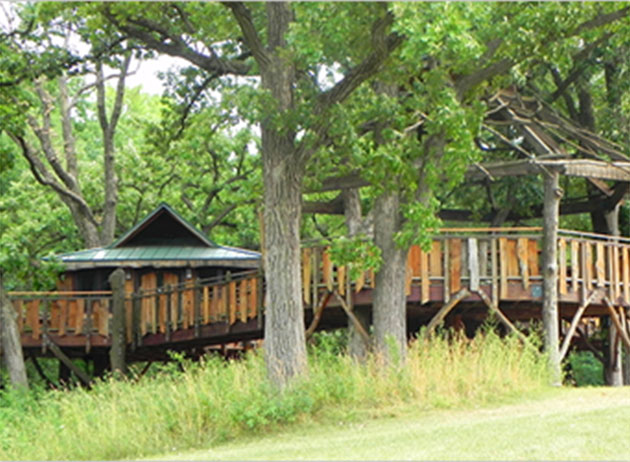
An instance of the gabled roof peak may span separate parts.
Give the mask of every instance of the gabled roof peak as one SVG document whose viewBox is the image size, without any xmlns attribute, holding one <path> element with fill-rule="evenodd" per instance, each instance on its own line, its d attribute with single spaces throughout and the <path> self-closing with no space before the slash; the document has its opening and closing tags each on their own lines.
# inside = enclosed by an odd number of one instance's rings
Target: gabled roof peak
<svg viewBox="0 0 630 462">
<path fill-rule="evenodd" d="M 186 220 L 165 202 L 161 202 L 154 210 L 117 240 L 107 247 L 111 249 L 131 246 L 164 245 L 182 245 L 214 248 L 218 246 Z"/>
</svg>

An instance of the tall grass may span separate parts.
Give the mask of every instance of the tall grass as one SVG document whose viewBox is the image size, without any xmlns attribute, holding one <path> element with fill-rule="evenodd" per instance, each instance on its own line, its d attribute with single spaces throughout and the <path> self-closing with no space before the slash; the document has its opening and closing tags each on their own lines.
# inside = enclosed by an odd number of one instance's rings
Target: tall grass
<svg viewBox="0 0 630 462">
<path fill-rule="evenodd" d="M 276 426 L 325 415 L 345 416 L 358 409 L 382 409 L 392 405 L 409 405 L 423 408 L 448 407 L 470 402 L 487 403 L 512 395 L 544 388 L 548 382 L 546 360 L 511 337 L 500 338 L 491 331 L 477 335 L 473 340 L 436 337 L 429 341 L 414 341 L 405 364 L 384 368 L 380 359 L 372 357 L 362 365 L 324 345 L 311 351 L 309 374 L 282 392 L 275 390 L 266 379 L 262 354 L 253 354 L 242 360 L 227 363 L 217 358 L 209 358 L 199 364 L 185 363 L 185 373 L 163 373 L 136 383 L 108 381 L 98 383 L 91 391 L 81 390 L 34 393 L 6 392 L 0 399 L 0 459 L 114 459 L 139 457 L 181 449 L 206 446 L 242 435 L 271 430 Z"/>
</svg>

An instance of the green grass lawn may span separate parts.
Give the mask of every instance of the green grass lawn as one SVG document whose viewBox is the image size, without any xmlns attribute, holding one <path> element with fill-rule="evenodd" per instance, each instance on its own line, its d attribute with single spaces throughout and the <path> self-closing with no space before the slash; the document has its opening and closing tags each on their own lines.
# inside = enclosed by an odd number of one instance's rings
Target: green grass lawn
<svg viewBox="0 0 630 462">
<path fill-rule="evenodd" d="M 401 409 L 382 411 L 378 417 L 355 418 L 352 423 L 336 424 L 331 422 L 302 424 L 274 435 L 245 438 L 208 449 L 159 455 L 154 459 L 187 460 L 288 460 L 426 460 L 430 459 L 443 460 L 541 460 L 559 459 L 566 460 L 630 460 L 630 388 L 583 388 L 550 390 L 539 397 L 497 406 L 459 410 L 412 411 Z"/>
</svg>

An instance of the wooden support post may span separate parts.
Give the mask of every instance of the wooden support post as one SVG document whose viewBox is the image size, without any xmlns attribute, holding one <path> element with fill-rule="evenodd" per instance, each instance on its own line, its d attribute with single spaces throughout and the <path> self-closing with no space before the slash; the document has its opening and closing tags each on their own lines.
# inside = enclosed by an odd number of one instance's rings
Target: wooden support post
<svg viewBox="0 0 630 462">
<path fill-rule="evenodd" d="M 464 288 L 457 292 L 434 316 L 429 323 L 426 329 L 424 334 L 425 338 L 429 337 L 434 329 L 440 324 L 449 312 L 463 299 L 467 296 L 470 295 L 470 291 Z"/>
<path fill-rule="evenodd" d="M 468 255 L 469 277 L 469 287 L 471 291 L 479 290 L 480 286 L 480 271 L 478 255 L 479 255 L 478 248 L 478 240 L 474 238 L 469 238 L 467 243 Z"/>
<path fill-rule="evenodd" d="M 108 279 L 112 290 L 112 313 L 113 317 L 111 335 L 111 347 L 109 352 L 110 360 L 110 366 L 113 374 L 126 374 L 126 324 L 125 301 L 125 273 L 122 268 L 118 268 L 110 274 Z"/>
<path fill-rule="evenodd" d="M 47 346 L 56 358 L 65 366 L 72 371 L 79 380 L 86 386 L 91 386 L 91 381 L 89 376 L 82 370 L 75 365 L 68 356 L 64 354 L 62 350 L 51 340 L 47 333 L 42 333 L 42 341 L 47 344 Z"/>
<path fill-rule="evenodd" d="M 586 302 L 577 309 L 575 314 L 572 319 L 569 329 L 564 339 L 559 353 L 560 357 L 560 361 L 562 361 L 566 355 L 570 346 L 571 341 L 576 331 L 579 322 L 583 314 L 587 308 L 592 302 L 597 292 L 593 291 Z"/>
<path fill-rule="evenodd" d="M 2 272 L 0 269 L 0 349 L 8 372 L 11 385 L 17 388 L 28 388 L 28 383 L 19 331 L 17 323 L 17 314 L 7 296 L 4 289 Z"/>
<path fill-rule="evenodd" d="M 561 385 L 561 367 L 559 355 L 558 303 L 558 237 L 559 205 L 563 192 L 559 185 L 559 175 L 557 171 L 549 170 L 543 174 L 544 179 L 543 232 L 543 300 L 542 313 L 544 333 L 544 346 L 549 358 L 553 385 Z"/>
</svg>

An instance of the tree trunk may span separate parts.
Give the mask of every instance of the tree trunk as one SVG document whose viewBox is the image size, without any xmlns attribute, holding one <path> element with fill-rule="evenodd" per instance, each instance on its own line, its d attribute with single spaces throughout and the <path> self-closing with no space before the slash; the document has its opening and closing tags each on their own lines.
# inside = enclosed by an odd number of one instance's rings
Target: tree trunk
<svg viewBox="0 0 630 462">
<path fill-rule="evenodd" d="M 386 192 L 377 197 L 375 202 L 374 242 L 381 251 L 382 265 L 376 274 L 373 304 L 373 319 L 375 338 L 375 349 L 389 364 L 405 360 L 407 338 L 406 319 L 405 275 L 406 269 L 406 251 L 398 247 L 394 241 L 395 234 L 399 231 L 401 224 L 398 193 L 392 192 Z"/>
<path fill-rule="evenodd" d="M 0 332 L 2 352 L 4 363 L 8 371 L 10 382 L 15 388 L 22 387 L 28 388 L 28 383 L 19 332 L 16 320 L 16 314 L 4 290 L 2 271 L 0 271 Z"/>
<path fill-rule="evenodd" d="M 544 195 L 543 218 L 544 222 L 543 237 L 543 300 L 542 313 L 544 333 L 544 344 L 545 350 L 548 355 L 553 385 L 561 385 L 561 369 L 559 353 L 558 297 L 558 275 L 557 248 L 559 205 L 562 195 L 562 191 L 559 186 L 559 174 L 555 170 L 544 174 Z"/>
<path fill-rule="evenodd" d="M 344 207 L 344 213 L 346 226 L 348 230 L 348 236 L 352 237 L 359 233 L 362 222 L 362 214 L 359 193 L 359 189 L 349 189 L 342 192 Z M 368 351 L 367 346 L 352 320 L 348 319 L 348 354 L 352 357 L 360 361 L 364 360 Z M 365 330 L 369 332 L 370 315 L 369 311 L 362 309 L 354 309 L 355 316 L 363 326 Z"/>
<path fill-rule="evenodd" d="M 609 320 L 609 335 L 608 342 L 609 352 L 608 356 L 609 360 L 606 365 L 606 383 L 611 386 L 622 386 L 624 381 L 623 369 L 624 365 L 622 360 L 624 349 L 627 353 L 627 349 L 623 346 L 621 341 L 614 342 L 617 333 L 617 329 L 612 320 Z M 605 214 L 604 217 L 606 225 L 605 233 L 615 237 L 620 235 L 619 222 L 619 214 L 620 204 L 616 204 L 615 208 Z"/>
<path fill-rule="evenodd" d="M 112 322 L 112 345 L 109 353 L 111 369 L 112 373 L 123 375 L 126 373 L 126 326 L 125 320 L 126 316 L 125 309 L 125 273 L 122 268 L 118 268 L 109 275 L 109 280 L 112 290 L 113 317 Z"/>
</svg>

